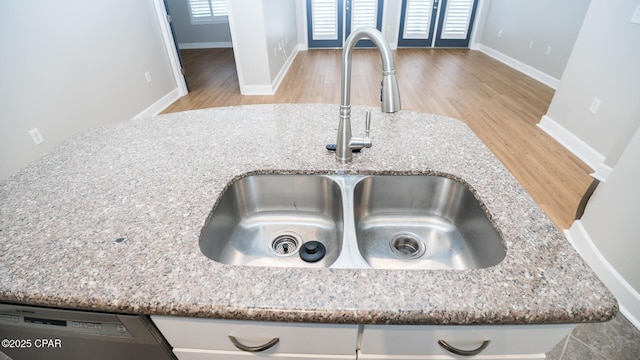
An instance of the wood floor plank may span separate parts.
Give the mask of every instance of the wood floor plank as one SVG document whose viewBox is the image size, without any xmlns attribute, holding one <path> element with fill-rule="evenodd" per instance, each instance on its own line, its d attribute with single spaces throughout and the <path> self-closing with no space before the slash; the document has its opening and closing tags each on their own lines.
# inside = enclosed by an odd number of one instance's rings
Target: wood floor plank
<svg viewBox="0 0 640 360">
<path fill-rule="evenodd" d="M 591 182 L 591 169 L 536 126 L 545 113 L 554 95 L 554 90 L 487 56 L 481 52 L 463 49 L 398 49 L 394 54 L 403 109 L 452 117 L 464 121 L 510 171 L 559 228 L 564 229 L 570 226 L 581 198 Z M 341 51 L 324 49 L 299 52 L 275 95 L 267 96 L 244 96 L 240 94 L 232 49 L 200 49 L 182 51 L 186 71 L 191 87 L 190 93 L 167 108 L 165 113 L 213 107 L 271 103 L 329 103 L 338 105 L 340 101 L 340 85 Z M 365 49 L 355 51 L 352 58 L 352 87 L 351 102 L 355 105 L 379 106 L 379 92 L 381 75 L 381 58 L 376 50 Z"/>
</svg>

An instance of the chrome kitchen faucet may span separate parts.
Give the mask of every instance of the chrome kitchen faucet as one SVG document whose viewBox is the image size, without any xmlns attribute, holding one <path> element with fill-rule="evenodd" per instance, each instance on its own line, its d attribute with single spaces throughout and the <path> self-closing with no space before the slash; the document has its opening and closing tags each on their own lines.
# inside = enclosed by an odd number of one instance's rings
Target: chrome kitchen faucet
<svg viewBox="0 0 640 360">
<path fill-rule="evenodd" d="M 352 137 L 351 132 L 351 125 L 350 121 L 351 115 L 350 95 L 351 81 L 351 55 L 356 44 L 361 38 L 368 38 L 375 44 L 381 55 L 383 66 L 383 76 L 381 94 L 381 112 L 392 113 L 401 110 L 400 99 L 392 53 L 389 45 L 377 29 L 369 27 L 363 27 L 355 30 L 347 39 L 343 51 L 343 55 L 341 79 L 341 96 L 340 115 L 338 133 L 335 148 L 337 161 L 344 163 L 352 161 L 352 151 L 361 149 L 365 147 L 371 147 L 372 143 L 369 137 L 370 123 L 370 113 L 367 113 L 366 124 L 366 132 L 364 137 Z"/>
</svg>

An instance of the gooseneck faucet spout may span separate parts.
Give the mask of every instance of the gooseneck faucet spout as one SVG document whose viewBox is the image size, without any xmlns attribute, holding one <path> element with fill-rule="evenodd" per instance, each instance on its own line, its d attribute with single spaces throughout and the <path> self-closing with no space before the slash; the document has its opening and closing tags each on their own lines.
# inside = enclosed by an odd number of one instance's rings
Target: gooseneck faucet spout
<svg viewBox="0 0 640 360">
<path fill-rule="evenodd" d="M 391 49 L 381 33 L 377 29 L 369 27 L 363 27 L 355 30 L 347 39 L 343 51 L 341 83 L 341 95 L 340 116 L 338 133 L 336 145 L 336 158 L 338 162 L 346 163 L 352 161 L 352 151 L 361 149 L 364 147 L 371 147 L 371 141 L 368 136 L 370 120 L 367 119 L 366 137 L 352 137 L 350 120 L 351 116 L 350 94 L 351 90 L 351 56 L 357 42 L 363 38 L 368 38 L 375 44 L 381 55 L 383 66 L 382 76 L 383 75 L 381 94 L 381 108 L 383 112 L 389 113 L 398 112 L 401 108 L 400 99 Z"/>
</svg>

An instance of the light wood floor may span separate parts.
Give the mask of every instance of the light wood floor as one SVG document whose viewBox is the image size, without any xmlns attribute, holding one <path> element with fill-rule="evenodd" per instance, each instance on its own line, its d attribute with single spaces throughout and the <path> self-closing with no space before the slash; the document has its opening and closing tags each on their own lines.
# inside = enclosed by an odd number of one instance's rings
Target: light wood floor
<svg viewBox="0 0 640 360">
<path fill-rule="evenodd" d="M 546 111 L 554 94 L 554 90 L 477 51 L 461 49 L 398 49 L 394 55 L 403 109 L 448 116 L 462 120 L 475 132 L 504 164 L 560 229 L 571 227 L 579 201 L 591 182 L 591 169 L 565 149 L 536 126 Z M 192 91 L 166 109 L 164 113 L 204 108 L 235 105 L 271 103 L 329 103 L 338 105 L 340 101 L 340 50 L 312 50 L 299 52 L 275 96 L 244 96 L 240 94 L 232 49 L 183 50 L 186 71 Z M 353 54 L 352 105 L 379 106 L 381 59 L 376 50 L 358 50 Z"/>
</svg>

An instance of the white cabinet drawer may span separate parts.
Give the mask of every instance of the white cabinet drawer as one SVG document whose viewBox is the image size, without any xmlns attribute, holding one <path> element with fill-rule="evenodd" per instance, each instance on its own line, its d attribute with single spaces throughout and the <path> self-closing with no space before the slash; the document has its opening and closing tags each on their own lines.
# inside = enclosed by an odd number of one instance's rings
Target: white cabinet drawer
<svg viewBox="0 0 640 360">
<path fill-rule="evenodd" d="M 183 349 L 179 348 L 174 350 L 174 353 L 179 360 L 252 360 L 261 359 L 284 360 L 356 360 L 355 350 L 352 355 L 327 355 L 291 354 L 278 354 L 272 355 L 249 353 L 237 351 L 233 352 L 229 351 L 199 350 L 193 349 Z"/>
<path fill-rule="evenodd" d="M 275 338 L 279 339 L 278 343 L 268 350 L 260 352 L 260 354 L 277 354 L 281 353 L 339 355 L 349 355 L 354 356 L 357 342 L 358 325 L 288 323 L 206 319 L 160 316 L 151 316 L 153 321 L 171 345 L 175 348 L 198 349 L 224 351 L 239 351 L 230 339 L 229 335 L 233 336 L 241 343 L 248 346 L 258 346 L 266 343 Z"/>
<path fill-rule="evenodd" d="M 543 354 L 549 351 L 571 332 L 575 325 L 569 324 L 560 325 L 468 326 L 417 326 L 365 325 L 362 336 L 361 350 L 358 359 L 381 359 L 380 354 L 396 355 L 396 357 L 387 355 L 386 359 L 409 359 L 405 356 L 415 356 L 415 360 L 427 355 L 438 355 L 437 359 L 460 358 L 444 349 L 438 344 L 438 340 L 443 340 L 450 345 L 461 350 L 471 350 L 480 347 L 485 340 L 491 341 L 477 358 L 495 358 L 484 356 L 495 355 Z"/>
</svg>

